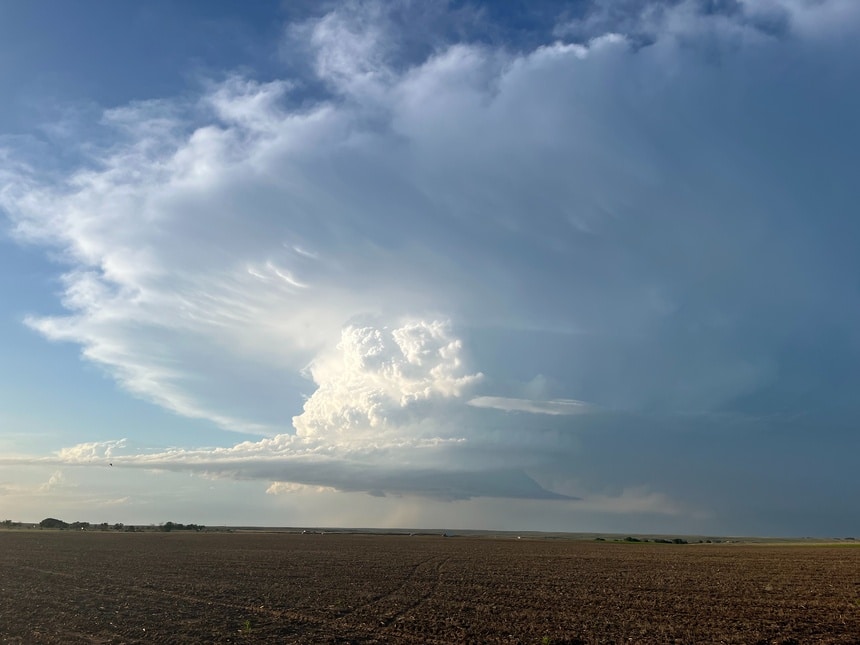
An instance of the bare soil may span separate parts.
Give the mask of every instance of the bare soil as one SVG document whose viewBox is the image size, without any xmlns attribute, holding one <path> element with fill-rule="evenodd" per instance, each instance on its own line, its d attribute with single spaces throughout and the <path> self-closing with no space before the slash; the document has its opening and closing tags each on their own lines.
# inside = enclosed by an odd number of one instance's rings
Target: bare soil
<svg viewBox="0 0 860 645">
<path fill-rule="evenodd" d="M 310 535 L 279 533 L 135 533 L 44 531 L 1 531 L 0 536 L 0 643 L 533 643 L 843 643 L 860 643 L 860 548 L 848 546 L 677 545 L 422 536 Z"/>
</svg>

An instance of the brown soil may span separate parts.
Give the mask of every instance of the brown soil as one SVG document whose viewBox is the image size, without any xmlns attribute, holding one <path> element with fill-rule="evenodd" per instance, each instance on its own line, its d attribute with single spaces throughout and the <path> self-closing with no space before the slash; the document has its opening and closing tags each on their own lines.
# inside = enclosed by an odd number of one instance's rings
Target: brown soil
<svg viewBox="0 0 860 645">
<path fill-rule="evenodd" d="M 703 643 L 860 643 L 860 549 L 847 546 L 767 546 L 628 544 L 574 541 L 267 533 L 114 533 L 54 531 L 0 531 L 0 643 Z"/>
</svg>

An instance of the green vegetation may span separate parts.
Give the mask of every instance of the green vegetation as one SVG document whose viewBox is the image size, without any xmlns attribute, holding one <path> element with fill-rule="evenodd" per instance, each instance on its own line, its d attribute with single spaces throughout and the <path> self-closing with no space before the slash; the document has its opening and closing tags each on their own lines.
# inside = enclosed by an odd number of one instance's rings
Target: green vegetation
<svg viewBox="0 0 860 645">
<path fill-rule="evenodd" d="M 161 526 L 161 530 L 166 532 L 177 531 L 202 531 L 205 527 L 201 525 L 191 524 L 186 524 L 176 523 L 168 521 Z"/>
<path fill-rule="evenodd" d="M 157 526 L 152 525 L 148 528 L 136 527 L 119 523 L 111 524 L 104 522 L 95 525 L 84 521 L 77 521 L 69 523 L 59 519 L 49 517 L 41 521 L 38 526 L 44 529 L 75 530 L 88 531 L 92 530 L 101 531 L 131 532 L 146 531 L 161 531 L 165 532 L 180 531 L 193 531 L 198 532 L 204 530 L 205 526 L 192 523 L 185 524 L 169 521 Z M 23 523 L 6 520 L 0 524 L 2 528 L 20 527 Z"/>
</svg>

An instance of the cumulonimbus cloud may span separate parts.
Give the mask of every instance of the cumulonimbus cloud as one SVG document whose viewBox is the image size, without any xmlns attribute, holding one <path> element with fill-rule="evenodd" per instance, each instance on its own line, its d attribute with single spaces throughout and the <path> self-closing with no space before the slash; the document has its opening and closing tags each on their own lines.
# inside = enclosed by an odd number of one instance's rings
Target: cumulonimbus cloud
<svg viewBox="0 0 860 645">
<path fill-rule="evenodd" d="M 849 249 L 802 234 L 808 205 L 834 198 L 849 185 L 847 160 L 826 177 L 809 170 L 808 160 L 832 152 L 815 128 L 853 96 L 838 35 L 857 20 L 856 3 L 742 2 L 736 12 L 705 12 L 695 2 L 645 3 L 629 25 L 614 18 L 608 2 L 575 24 L 566 22 L 541 46 L 518 52 L 467 42 L 441 46 L 424 58 L 395 65 L 383 10 L 363 16 L 340 9 L 289 32 L 309 53 L 326 97 L 308 98 L 294 79 L 261 81 L 236 75 L 210 85 L 196 100 L 140 102 L 103 113 L 107 146 L 84 146 L 89 161 L 58 178 L 20 163 L 5 163 L 0 202 L 18 240 L 45 248 L 60 263 L 63 314 L 26 319 L 45 338 L 79 344 L 85 358 L 103 367 L 129 392 L 177 413 L 258 436 L 228 452 L 181 449 L 128 457 L 128 465 L 234 472 L 239 476 L 347 489 L 448 495 L 551 495 L 523 474 L 553 453 L 575 454 L 569 431 L 589 426 L 597 409 L 698 414 L 768 404 L 761 391 L 781 388 L 779 362 L 793 338 L 781 320 L 808 320 L 808 310 L 850 339 L 857 335 L 838 310 L 856 286 L 830 257 L 849 257 Z M 539 400 L 492 388 L 549 371 L 538 359 L 551 365 L 563 390 Z M 471 350 L 499 329 L 528 335 L 516 348 L 499 341 L 479 354 Z M 60 460 L 93 459 L 79 445 Z M 775 65 L 774 60 L 807 60 L 815 64 Z M 834 71 L 829 79 L 816 73 L 815 63 Z"/>
</svg>

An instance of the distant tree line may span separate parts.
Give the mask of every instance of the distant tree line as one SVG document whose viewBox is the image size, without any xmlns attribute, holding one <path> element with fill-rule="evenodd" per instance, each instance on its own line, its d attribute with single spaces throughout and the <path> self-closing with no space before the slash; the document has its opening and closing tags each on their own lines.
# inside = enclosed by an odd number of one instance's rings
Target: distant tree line
<svg viewBox="0 0 860 645">
<path fill-rule="evenodd" d="M 98 524 L 87 522 L 78 521 L 70 523 L 54 518 L 45 518 L 39 523 L 39 527 L 45 529 L 76 530 L 89 530 L 130 532 L 143 531 L 162 531 L 166 532 L 177 531 L 203 531 L 206 526 L 195 524 L 185 524 L 169 521 L 158 526 L 153 526 L 146 528 L 131 526 L 127 526 L 122 523 L 116 523 L 111 525 L 106 522 Z M 3 527 L 21 526 L 21 522 L 15 523 L 7 520 L 2 523 Z"/>
<path fill-rule="evenodd" d="M 633 536 L 628 536 L 622 539 L 614 539 L 615 542 L 639 543 L 644 542 L 650 542 L 668 544 L 689 544 L 688 540 L 681 538 L 674 538 L 670 539 L 662 538 L 652 538 L 654 539 L 631 537 Z M 603 542 L 607 540 L 602 537 L 597 537 L 594 541 Z M 704 541 L 699 540 L 699 544 Z"/>
<path fill-rule="evenodd" d="M 176 523 L 169 521 L 161 525 L 161 530 L 166 532 L 175 531 L 202 531 L 205 527 L 201 525 L 193 524 L 186 524 Z"/>
</svg>

